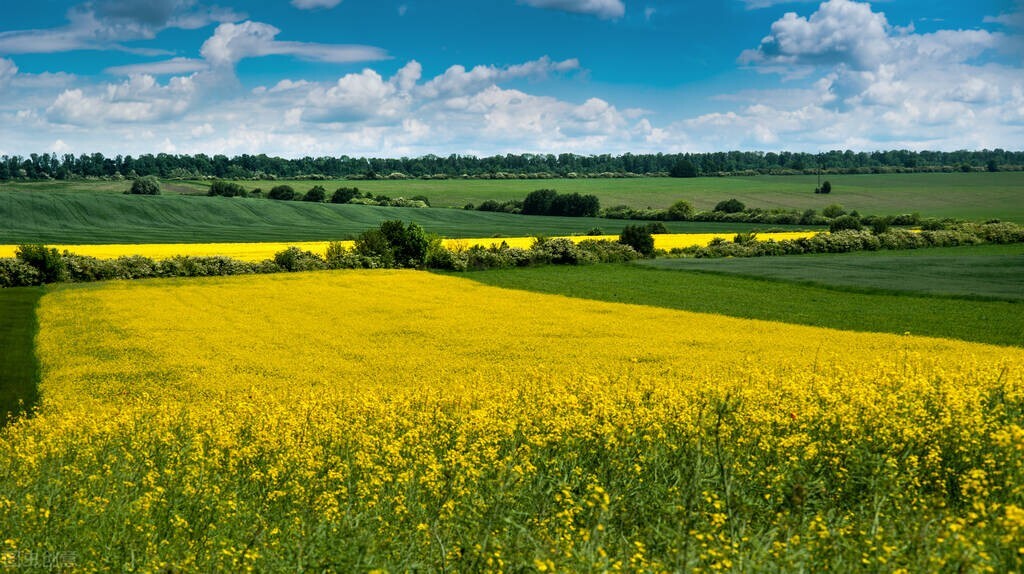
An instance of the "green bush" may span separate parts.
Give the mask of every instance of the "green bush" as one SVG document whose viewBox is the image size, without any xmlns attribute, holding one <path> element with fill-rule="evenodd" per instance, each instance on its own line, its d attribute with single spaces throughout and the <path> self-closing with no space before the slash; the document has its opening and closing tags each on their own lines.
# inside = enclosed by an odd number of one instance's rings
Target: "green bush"
<svg viewBox="0 0 1024 574">
<path fill-rule="evenodd" d="M 247 193 L 244 187 L 237 183 L 218 180 L 212 183 L 207 195 L 210 196 L 237 197 L 245 197 Z"/>
<path fill-rule="evenodd" d="M 752 242 L 756 240 L 756 232 L 740 232 L 735 235 L 733 239 L 733 243 L 738 244 L 743 244 Z"/>
<path fill-rule="evenodd" d="M 316 270 L 326 268 L 326 263 L 322 257 L 309 251 L 305 251 L 293 246 L 276 253 L 274 257 L 274 262 L 284 270 L 290 272 Z"/>
<path fill-rule="evenodd" d="M 16 258 L 37 270 L 43 283 L 53 283 L 67 280 L 67 265 L 60 253 L 56 249 L 36 244 L 25 244 L 18 247 L 16 251 Z"/>
<path fill-rule="evenodd" d="M 222 256 L 206 256 L 202 257 L 188 256 L 176 256 L 157 262 L 156 271 L 162 277 L 195 277 L 237 275 L 256 273 L 270 273 L 283 271 L 281 267 L 268 260 L 259 264 L 245 262 Z"/>
<path fill-rule="evenodd" d="M 340 187 L 333 194 L 330 201 L 336 204 L 344 204 L 349 203 L 352 199 L 362 196 L 358 188 Z"/>
<path fill-rule="evenodd" d="M 160 195 L 161 191 L 159 181 L 153 176 L 145 176 L 134 180 L 128 193 L 138 195 Z"/>
<path fill-rule="evenodd" d="M 920 221 L 920 225 L 921 229 L 927 231 L 937 231 L 946 229 L 950 226 L 950 221 L 931 218 Z"/>
<path fill-rule="evenodd" d="M 831 204 L 822 209 L 822 215 L 827 218 L 832 219 L 839 217 L 846 214 L 845 209 L 841 205 L 837 204 Z"/>
<path fill-rule="evenodd" d="M 654 240 L 653 236 L 645 226 L 627 225 L 621 232 L 618 242 L 629 246 L 646 258 L 654 255 Z"/>
<path fill-rule="evenodd" d="M 580 258 L 580 254 L 576 244 L 569 239 L 565 238 L 549 238 L 538 235 L 535 240 L 530 249 L 532 255 L 535 262 L 541 263 L 562 264 L 576 264 Z"/>
<path fill-rule="evenodd" d="M 742 202 L 734 198 L 719 202 L 712 211 L 726 213 L 739 213 L 744 211 L 747 207 Z"/>
<path fill-rule="evenodd" d="M 672 204 L 666 211 L 666 219 L 673 221 L 686 221 L 693 218 L 695 211 L 693 207 L 689 202 L 680 200 Z"/>
<path fill-rule="evenodd" d="M 583 240 L 576 244 L 576 248 L 581 253 L 577 261 L 601 263 L 615 263 L 631 261 L 640 258 L 640 254 L 636 250 L 629 246 L 616 241 L 602 240 Z"/>
<path fill-rule="evenodd" d="M 302 198 L 302 201 L 309 202 L 316 202 L 321 203 L 326 200 L 326 189 L 320 185 L 316 185 L 309 190 Z"/>
<path fill-rule="evenodd" d="M 829 230 L 834 233 L 838 231 L 847 230 L 852 230 L 859 231 L 863 229 L 863 226 L 859 218 L 853 215 L 844 215 L 836 218 L 829 224 Z"/>
<path fill-rule="evenodd" d="M 290 185 L 280 185 L 272 188 L 268 194 L 268 198 L 274 200 L 289 201 L 295 199 L 295 191 Z"/>
<path fill-rule="evenodd" d="M 28 286 L 38 285 L 42 283 L 42 277 L 38 270 L 34 267 L 17 258 L 0 258 L 0 288 Z"/>
</svg>

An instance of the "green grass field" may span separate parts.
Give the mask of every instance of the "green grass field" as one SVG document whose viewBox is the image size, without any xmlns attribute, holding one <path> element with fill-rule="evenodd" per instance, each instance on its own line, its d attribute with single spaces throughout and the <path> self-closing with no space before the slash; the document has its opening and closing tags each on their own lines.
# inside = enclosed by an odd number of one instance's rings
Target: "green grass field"
<svg viewBox="0 0 1024 574">
<path fill-rule="evenodd" d="M 249 189 L 260 188 L 267 192 L 273 185 L 289 184 L 302 193 L 315 185 L 322 185 L 330 192 L 343 185 L 393 197 L 426 195 L 436 207 L 461 207 L 468 203 L 478 204 L 487 199 L 504 200 L 521 199 L 532 190 L 551 187 L 562 193 L 576 192 L 597 195 L 604 206 L 623 204 L 638 208 L 663 208 L 680 199 L 690 201 L 698 210 L 711 210 L 718 201 L 734 196 L 753 208 L 820 209 L 834 202 L 865 214 L 887 215 L 918 212 L 927 217 L 953 217 L 971 220 L 996 218 L 1024 223 L 1024 172 L 948 173 L 826 176 L 833 185 L 832 195 L 814 195 L 817 180 L 816 176 L 772 176 L 680 179 L 666 178 L 521 180 L 471 180 L 279 181 L 241 182 Z M 121 193 L 130 187 L 128 182 L 0 182 L 0 191 L 52 191 Z M 164 194 L 205 193 L 209 182 L 163 182 Z"/>
<path fill-rule="evenodd" d="M 643 264 L 662 269 L 709 272 L 775 279 L 827 286 L 871 291 L 882 290 L 897 293 L 926 294 L 1024 301 L 1024 245 L 987 245 L 915 250 L 802 255 L 777 257 L 710 259 L 663 259 L 644 261 Z"/>
<path fill-rule="evenodd" d="M 42 242 L 47 243 L 178 243 L 333 240 L 351 237 L 386 220 L 397 219 L 418 223 L 428 231 L 448 237 L 475 237 L 585 234 L 590 229 L 599 228 L 606 233 L 617 234 L 627 222 L 621 220 L 528 216 L 447 209 L 425 209 L 281 202 L 263 199 L 175 196 L 133 196 L 113 194 L 62 192 L 40 193 L 0 192 L 0 243 Z M 727 233 L 767 227 L 747 224 L 731 224 L 668 222 L 669 231 L 681 233 Z"/>
<path fill-rule="evenodd" d="M 39 372 L 34 350 L 34 338 L 37 328 L 35 307 L 43 292 L 43 288 L 10 288 L 0 290 L 0 426 L 6 423 L 8 417 L 33 406 L 38 399 L 37 387 Z"/>
<path fill-rule="evenodd" d="M 641 265 L 599 265 L 575 267 L 543 267 L 466 273 L 468 278 L 490 285 L 591 299 L 665 307 L 692 311 L 857 331 L 903 333 L 1005 345 L 1024 346 L 1024 310 L 1021 303 L 1005 301 L 988 301 L 904 294 L 860 293 L 817 286 L 728 275 L 660 269 Z"/>
</svg>

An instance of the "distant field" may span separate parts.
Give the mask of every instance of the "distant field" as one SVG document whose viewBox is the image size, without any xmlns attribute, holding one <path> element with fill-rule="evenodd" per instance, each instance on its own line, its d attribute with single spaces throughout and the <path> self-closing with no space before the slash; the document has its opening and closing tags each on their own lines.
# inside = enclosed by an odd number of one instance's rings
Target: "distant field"
<svg viewBox="0 0 1024 574">
<path fill-rule="evenodd" d="M 988 297 L 1024 302 L 1024 245 L 988 245 L 916 250 L 804 255 L 763 258 L 697 259 L 664 259 L 645 261 L 645 265 L 665 269 L 710 272 L 768 278 L 837 287 L 972 297 Z"/>
<path fill-rule="evenodd" d="M 279 202 L 271 200 L 170 195 L 152 197 L 115 194 L 63 192 L 39 193 L 0 192 L 0 244 L 35 242 L 67 244 L 130 243 L 172 243 L 314 241 L 347 239 L 386 220 L 397 219 L 418 223 L 428 231 L 448 237 L 475 237 L 583 234 L 596 227 L 609 234 L 618 234 L 627 222 L 609 219 L 545 217 L 466 211 L 459 209 L 425 209 Z M 729 233 L 769 227 L 747 224 L 715 224 L 668 222 L 667 228 L 674 233 Z"/>
<path fill-rule="evenodd" d="M 1024 346 L 1024 310 L 1019 302 L 973 300 L 969 299 L 882 293 L 860 293 L 802 284 L 700 272 L 667 270 L 637 265 L 597 265 L 574 267 L 542 267 L 465 273 L 466 278 L 490 285 L 588 299 L 646 305 L 715 314 L 858 331 L 921 335 L 1005 345 Z"/>
<path fill-rule="evenodd" d="M 43 288 L 9 288 L 0 290 L 0 427 L 4 424 L 9 415 L 33 406 L 37 398 L 36 381 L 38 374 L 37 362 L 34 353 L 34 338 L 36 331 L 36 320 L 35 309 L 38 301 L 43 294 Z"/>
<path fill-rule="evenodd" d="M 839 203 L 849 210 L 857 210 L 863 214 L 893 214 L 918 212 L 927 217 L 953 217 L 974 220 L 996 218 L 1024 223 L 1024 172 L 957 173 L 826 176 L 834 187 L 831 195 L 813 194 L 817 181 L 816 176 L 772 176 L 680 179 L 668 178 L 516 180 L 301 181 L 281 181 L 241 182 L 250 190 L 258 187 L 266 191 L 275 185 L 287 184 L 302 192 L 320 184 L 330 192 L 341 186 L 357 187 L 361 190 L 393 197 L 425 195 L 435 207 L 461 207 L 468 203 L 478 204 L 487 199 L 503 200 L 520 199 L 534 189 L 551 188 L 563 193 L 579 192 L 598 196 L 604 206 L 623 204 L 638 208 L 663 208 L 680 199 L 690 201 L 699 210 L 710 210 L 720 200 L 736 197 L 752 208 L 820 209 L 832 203 Z M 0 183 L 0 190 L 95 192 L 121 193 L 128 188 L 128 182 L 46 182 L 14 183 Z M 164 182 L 164 193 L 205 193 L 209 182 Z"/>
</svg>

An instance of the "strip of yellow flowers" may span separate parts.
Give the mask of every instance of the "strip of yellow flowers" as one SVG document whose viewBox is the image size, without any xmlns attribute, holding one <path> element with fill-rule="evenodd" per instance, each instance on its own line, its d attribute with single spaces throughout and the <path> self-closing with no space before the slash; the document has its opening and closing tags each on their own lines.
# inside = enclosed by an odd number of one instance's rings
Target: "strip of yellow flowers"
<svg viewBox="0 0 1024 574">
<path fill-rule="evenodd" d="M 0 558 L 10 565 L 39 556 L 66 556 L 76 571 L 566 571 L 670 572 L 675 571 L 1021 571 L 1024 531 L 1024 352 L 1018 349 L 908 336 L 855 333 L 499 289 L 463 278 L 412 271 L 373 270 L 121 282 L 57 287 L 41 299 L 37 345 L 41 366 L 41 411 L 0 431 Z"/>
<path fill-rule="evenodd" d="M 59 250 L 104 259 L 114 259 L 118 257 L 137 255 L 158 259 L 181 255 L 198 256 L 225 256 L 244 261 L 257 262 L 273 258 L 274 254 L 291 246 L 325 255 L 330 241 L 313 242 L 210 243 L 186 244 L 112 244 L 90 245 L 52 245 Z M 659 234 L 654 236 L 656 248 L 667 250 L 698 245 L 706 245 L 716 237 L 731 240 L 732 234 Z M 509 238 L 485 238 L 445 239 L 444 244 L 451 249 L 468 248 L 475 245 L 487 247 L 505 242 L 511 247 L 529 248 L 534 241 L 534 237 L 513 237 Z M 761 240 L 776 240 L 804 238 L 813 236 L 817 232 L 779 232 L 775 233 L 758 233 L 756 237 Z M 577 242 L 590 239 L 618 240 L 618 235 L 600 236 L 571 236 L 567 238 Z M 0 257 L 14 257 L 17 245 L 0 245 Z M 341 241 L 347 247 L 352 247 L 353 241 Z"/>
</svg>

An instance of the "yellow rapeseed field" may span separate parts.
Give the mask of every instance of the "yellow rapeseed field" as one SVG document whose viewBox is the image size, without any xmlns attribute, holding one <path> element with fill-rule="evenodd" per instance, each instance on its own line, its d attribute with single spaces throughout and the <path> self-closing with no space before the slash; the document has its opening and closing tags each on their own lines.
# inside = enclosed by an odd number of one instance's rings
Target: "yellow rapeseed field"
<svg viewBox="0 0 1024 574">
<path fill-rule="evenodd" d="M 257 262 L 273 258 L 274 254 L 292 246 L 324 256 L 330 241 L 313 242 L 215 243 L 181 244 L 111 244 L 89 245 L 53 245 L 57 250 L 104 259 L 113 259 L 123 256 L 139 255 L 156 259 L 162 259 L 178 255 L 201 256 L 225 256 L 244 261 Z M 655 234 L 655 248 L 667 250 L 697 245 L 706 245 L 716 237 L 731 240 L 733 234 Z M 444 244 L 450 248 L 467 248 L 477 245 L 487 247 L 505 242 L 511 247 L 529 248 L 534 241 L 534 237 L 513 237 L 509 238 L 487 238 L 445 239 Z M 816 232 L 801 232 L 758 233 L 756 238 L 766 241 L 770 239 L 777 241 L 814 236 Z M 618 235 L 602 236 L 572 236 L 567 238 L 577 242 L 592 239 L 618 240 Z M 0 245 L 0 257 L 14 257 L 17 245 Z M 352 248 L 354 241 L 340 241 L 347 248 Z"/>
<path fill-rule="evenodd" d="M 44 296 L 39 312 L 42 404 L 38 416 L 17 421 L 0 433 L 0 561 L 63 553 L 81 570 L 174 571 L 652 571 L 708 570 L 1021 571 L 1024 546 L 1024 356 L 1022 350 L 919 337 L 846 332 L 506 290 L 427 272 L 375 270 L 125 282 L 59 287 Z"/>
</svg>

